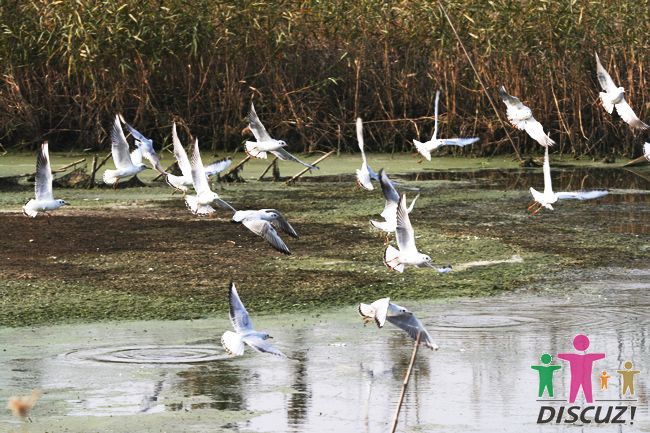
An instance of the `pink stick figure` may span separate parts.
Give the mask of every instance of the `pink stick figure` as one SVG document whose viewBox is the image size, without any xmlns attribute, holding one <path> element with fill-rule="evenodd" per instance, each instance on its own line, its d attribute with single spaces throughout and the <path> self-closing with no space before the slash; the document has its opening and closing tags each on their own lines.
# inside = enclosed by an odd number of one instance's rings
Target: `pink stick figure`
<svg viewBox="0 0 650 433">
<path fill-rule="evenodd" d="M 570 363 L 571 381 L 569 403 L 574 403 L 581 386 L 586 400 L 589 404 L 593 402 L 592 391 L 592 380 L 593 362 L 597 360 L 605 358 L 605 353 L 561 353 L 556 356 Z M 579 334 L 574 337 L 573 344 L 574 348 L 578 351 L 586 351 L 590 344 L 588 337 L 583 334 Z"/>
</svg>

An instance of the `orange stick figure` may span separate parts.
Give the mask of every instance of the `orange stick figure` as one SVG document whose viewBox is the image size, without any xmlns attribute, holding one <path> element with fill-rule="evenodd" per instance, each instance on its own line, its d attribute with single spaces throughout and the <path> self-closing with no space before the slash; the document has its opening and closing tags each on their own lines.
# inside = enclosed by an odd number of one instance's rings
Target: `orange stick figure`
<svg viewBox="0 0 650 433">
<path fill-rule="evenodd" d="M 601 390 L 607 390 L 608 388 L 608 379 L 612 377 L 608 375 L 606 371 L 603 370 L 601 375 L 599 376 L 601 385 Z"/>
</svg>

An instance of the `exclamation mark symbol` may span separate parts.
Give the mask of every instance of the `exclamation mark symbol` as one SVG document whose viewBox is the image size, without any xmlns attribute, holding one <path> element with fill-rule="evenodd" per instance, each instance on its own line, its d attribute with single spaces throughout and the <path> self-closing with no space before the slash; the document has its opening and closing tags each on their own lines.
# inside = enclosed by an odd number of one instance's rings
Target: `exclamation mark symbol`
<svg viewBox="0 0 650 433">
<path fill-rule="evenodd" d="M 630 425 L 632 425 L 634 420 L 636 409 L 636 407 L 635 406 L 631 406 L 630 409 Z"/>
</svg>

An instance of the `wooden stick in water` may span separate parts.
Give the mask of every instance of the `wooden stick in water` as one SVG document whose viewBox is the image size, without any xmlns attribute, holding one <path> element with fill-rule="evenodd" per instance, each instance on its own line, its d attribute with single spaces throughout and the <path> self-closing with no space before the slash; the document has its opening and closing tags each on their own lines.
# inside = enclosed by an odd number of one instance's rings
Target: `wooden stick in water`
<svg viewBox="0 0 650 433">
<path fill-rule="evenodd" d="M 306 168 L 302 170 L 302 171 L 295 175 L 290 179 L 286 181 L 287 185 L 293 182 L 300 177 L 305 173 L 311 169 L 307 166 Z M 310 164 L 314 166 L 315 166 L 319 163 L 327 158 L 336 152 L 336 150 L 332 150 L 318 159 L 312 163 Z"/>
<path fill-rule="evenodd" d="M 408 368 L 405 375 L 402 387 L 400 396 L 396 410 L 391 427 L 390 433 L 394 433 L 396 430 L 400 412 L 403 402 L 405 395 L 406 390 L 410 377 L 411 373 L 415 360 L 419 347 L 421 336 L 421 332 L 418 332 L 411 358 Z"/>
</svg>

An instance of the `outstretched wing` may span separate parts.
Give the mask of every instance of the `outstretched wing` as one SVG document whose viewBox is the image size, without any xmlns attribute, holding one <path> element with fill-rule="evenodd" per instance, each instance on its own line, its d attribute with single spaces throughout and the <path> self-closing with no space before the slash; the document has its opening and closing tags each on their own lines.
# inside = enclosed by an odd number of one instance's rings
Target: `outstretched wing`
<svg viewBox="0 0 650 433">
<path fill-rule="evenodd" d="M 639 119 L 634 112 L 625 99 L 623 99 L 615 105 L 617 111 L 621 118 L 633 128 L 644 130 L 649 128 L 649 126 Z"/>
<path fill-rule="evenodd" d="M 513 108 L 520 109 L 526 107 L 520 100 L 520 99 L 507 93 L 507 92 L 504 86 L 501 86 L 498 90 L 502 101 L 506 104 L 507 108 Z"/>
<path fill-rule="evenodd" d="M 166 174 L 164 169 L 161 164 L 160 160 L 158 156 L 153 148 L 153 141 L 145 136 L 137 130 L 120 116 L 120 118 L 136 141 L 136 146 L 141 149 L 143 155 L 152 165 L 155 169 L 161 173 Z"/>
<path fill-rule="evenodd" d="M 587 200 L 596 199 L 608 195 L 608 190 L 593 190 L 591 191 L 587 191 L 565 192 L 559 192 L 556 194 L 559 200 L 568 199 L 574 199 L 582 201 Z"/>
<path fill-rule="evenodd" d="M 472 144 L 478 141 L 479 141 L 479 137 L 473 137 L 471 138 L 459 138 L 441 139 L 441 145 L 446 145 L 464 147 L 464 146 Z"/>
<path fill-rule="evenodd" d="M 408 211 L 406 205 L 406 197 L 404 193 L 400 198 L 397 210 L 396 225 L 396 239 L 400 252 L 411 252 L 416 253 L 417 249 L 415 243 L 414 231 L 410 221 Z"/>
<path fill-rule="evenodd" d="M 291 154 L 283 148 L 279 148 L 279 149 L 271 151 L 275 156 L 282 160 L 290 160 L 298 163 L 303 165 L 311 170 L 312 169 L 319 169 L 319 167 L 310 164 L 303 161 Z"/>
<path fill-rule="evenodd" d="M 205 172 L 207 176 L 212 176 L 220 173 L 227 169 L 232 163 L 232 158 L 227 158 L 217 161 L 216 161 L 209 165 L 205 167 Z"/>
<path fill-rule="evenodd" d="M 417 340 L 418 333 L 421 333 L 420 342 L 430 348 L 435 350 L 439 347 L 434 343 L 431 336 L 421 323 L 412 312 L 408 311 L 399 315 L 393 316 L 388 316 L 387 320 L 394 325 L 405 331 L 412 339 Z"/>
<path fill-rule="evenodd" d="M 550 165 L 548 147 L 545 147 L 545 153 L 543 165 L 544 187 L 544 195 L 549 196 L 553 194 Z"/>
<path fill-rule="evenodd" d="M 204 167 L 202 162 L 199 148 L 198 143 L 198 139 L 195 139 L 191 160 L 191 175 L 195 191 L 199 195 L 205 192 L 211 191 L 209 185 L 207 177 L 205 174 Z"/>
<path fill-rule="evenodd" d="M 49 154 L 49 146 L 47 140 L 42 144 L 37 156 L 35 182 L 35 196 L 36 200 L 53 200 L 52 183 L 53 176 L 52 175 Z"/>
<path fill-rule="evenodd" d="M 255 350 L 262 353 L 266 353 L 286 358 L 286 355 L 267 341 L 255 335 L 249 336 L 244 336 L 243 341 Z"/>
<path fill-rule="evenodd" d="M 249 127 L 258 142 L 268 141 L 272 140 L 272 139 L 261 122 L 255 110 L 253 102 L 251 106 L 248 117 L 249 123 Z"/>
<path fill-rule="evenodd" d="M 298 238 L 299 236 L 295 230 L 287 220 L 282 213 L 281 214 L 278 210 L 272 209 L 272 211 L 276 213 L 278 217 L 276 221 L 281 230 L 291 236 L 291 237 Z"/>
<path fill-rule="evenodd" d="M 556 143 L 546 135 L 540 122 L 539 122 L 531 116 L 530 118 L 525 121 L 523 126 L 528 135 L 544 147 L 552 146 Z"/>
<path fill-rule="evenodd" d="M 246 219 L 241 223 L 254 233 L 262 237 L 274 248 L 278 251 L 288 255 L 292 254 L 291 253 L 287 246 L 280 237 L 272 224 L 268 221 L 257 219 Z"/>
<path fill-rule="evenodd" d="M 180 170 L 183 176 L 183 177 L 192 178 L 192 167 L 186 152 L 181 143 L 178 137 L 177 132 L 176 125 L 174 121 L 173 125 L 172 130 L 173 152 Z"/>
<path fill-rule="evenodd" d="M 129 152 L 129 147 L 123 132 L 120 121 L 119 115 L 116 115 L 113 126 L 111 130 L 111 147 L 112 157 L 117 170 L 126 169 L 133 167 L 131 156 Z"/>
<path fill-rule="evenodd" d="M 239 296 L 236 288 L 234 282 L 231 281 L 229 291 L 229 309 L 230 319 L 234 329 L 239 334 L 247 331 L 251 331 L 254 329 L 248 313 Z"/>
<path fill-rule="evenodd" d="M 363 128 L 362 119 L 357 117 L 356 122 L 356 130 L 358 145 L 361 152 L 363 163 L 367 163 L 366 157 L 364 149 Z"/>
<path fill-rule="evenodd" d="M 597 77 L 602 89 L 607 92 L 617 92 L 618 88 L 607 71 L 605 69 L 601 63 L 599 57 L 597 53 L 595 53 L 596 60 L 597 64 Z"/>
</svg>

